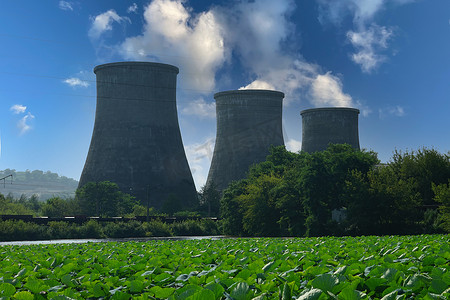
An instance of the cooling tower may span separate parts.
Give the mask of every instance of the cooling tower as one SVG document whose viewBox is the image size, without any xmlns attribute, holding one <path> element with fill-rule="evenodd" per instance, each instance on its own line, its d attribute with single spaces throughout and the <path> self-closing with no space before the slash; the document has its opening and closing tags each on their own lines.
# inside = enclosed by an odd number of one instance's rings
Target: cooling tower
<svg viewBox="0 0 450 300">
<path fill-rule="evenodd" d="M 214 185 L 217 190 L 221 191 L 226 188 L 231 181 L 244 178 L 250 166 L 265 160 L 271 146 L 284 145 L 282 130 L 282 101 L 285 95 L 279 91 L 259 90 L 236 90 L 216 93 L 214 97 L 216 102 L 217 131 L 214 151 L 206 186 Z"/>
<path fill-rule="evenodd" d="M 302 151 L 309 152 L 321 151 L 326 149 L 329 143 L 340 144 L 346 143 L 351 145 L 355 149 L 360 149 L 358 127 L 358 118 L 359 110 L 352 108 L 332 107 L 330 108 L 321 108 L 309 109 L 301 111 L 302 121 Z"/>
<path fill-rule="evenodd" d="M 100 65 L 94 68 L 97 80 L 97 103 L 94 128 L 90 146 L 85 165 L 79 183 L 79 188 L 89 182 L 111 181 L 118 184 L 121 191 L 131 194 L 145 206 L 149 197 L 150 206 L 161 208 L 162 202 L 170 196 L 183 203 L 179 209 L 188 207 L 193 204 L 197 196 L 193 180 L 184 151 L 177 117 L 176 98 L 176 78 L 179 71 L 177 67 L 165 64 L 144 62 L 120 62 Z"/>
</svg>

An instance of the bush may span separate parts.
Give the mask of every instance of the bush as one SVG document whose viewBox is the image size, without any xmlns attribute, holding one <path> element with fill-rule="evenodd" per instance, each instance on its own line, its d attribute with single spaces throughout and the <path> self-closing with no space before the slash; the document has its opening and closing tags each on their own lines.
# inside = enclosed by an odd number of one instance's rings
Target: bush
<svg viewBox="0 0 450 300">
<path fill-rule="evenodd" d="M 151 220 L 153 221 L 143 223 L 142 226 L 146 233 L 144 234 L 148 237 L 162 237 L 173 236 L 173 233 L 170 225 L 159 220 Z"/>
<path fill-rule="evenodd" d="M 34 224 L 36 223 L 25 222 L 22 220 L 14 221 L 16 220 L 7 220 L 5 221 L 0 221 L 0 241 L 15 241 L 22 240 L 20 241 L 31 240 L 37 240 L 49 238 L 46 232 L 46 227 L 42 225 Z"/>
<path fill-rule="evenodd" d="M 174 235 L 179 236 L 199 236 L 216 235 L 219 233 L 218 224 L 211 220 L 185 220 L 185 221 L 173 223 L 172 226 Z"/>
<path fill-rule="evenodd" d="M 200 225 L 199 221 L 190 220 L 186 220 L 181 222 L 176 222 L 172 224 L 174 235 L 179 236 L 189 236 L 202 235 L 203 231 Z"/>
<path fill-rule="evenodd" d="M 79 236 L 79 226 L 75 224 L 71 224 L 66 222 L 60 221 L 61 222 L 54 221 L 53 222 L 49 222 L 47 229 L 47 236 L 51 239 L 63 239 L 78 238 Z"/>
<path fill-rule="evenodd" d="M 79 238 L 105 238 L 102 227 L 97 221 L 93 220 L 89 220 L 89 221 L 83 224 L 79 229 Z"/>
<path fill-rule="evenodd" d="M 146 236 L 146 231 L 141 223 L 137 221 L 131 221 L 127 222 L 108 223 L 104 226 L 103 231 L 106 236 L 110 238 L 115 238 L 138 237 L 142 237 Z"/>
</svg>

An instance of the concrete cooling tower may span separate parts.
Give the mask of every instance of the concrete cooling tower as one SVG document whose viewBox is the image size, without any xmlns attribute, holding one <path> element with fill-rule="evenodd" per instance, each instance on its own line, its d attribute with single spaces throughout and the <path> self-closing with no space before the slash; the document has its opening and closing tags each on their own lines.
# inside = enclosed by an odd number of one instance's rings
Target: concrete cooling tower
<svg viewBox="0 0 450 300">
<path fill-rule="evenodd" d="M 214 185 L 219 192 L 225 189 L 231 181 L 244 178 L 250 166 L 265 160 L 271 146 L 284 145 L 282 130 L 282 101 L 285 95 L 279 91 L 259 90 L 237 90 L 216 93 L 214 97 L 216 101 L 217 131 L 214 151 L 206 186 Z"/>
<path fill-rule="evenodd" d="M 302 151 L 309 152 L 321 151 L 326 149 L 329 143 L 340 144 L 346 143 L 351 145 L 355 149 L 360 149 L 358 127 L 358 118 L 359 110 L 353 108 L 331 107 L 329 108 L 321 108 L 309 109 L 301 111 L 302 121 Z"/>
<path fill-rule="evenodd" d="M 79 183 L 79 188 L 89 182 L 111 181 L 118 184 L 121 191 L 133 195 L 146 206 L 148 195 L 150 206 L 161 208 L 163 201 L 170 196 L 183 201 L 185 208 L 193 204 L 197 196 L 196 191 L 183 146 L 177 117 L 176 98 L 176 78 L 179 71 L 177 67 L 165 64 L 144 62 L 120 62 L 101 65 L 94 68 L 97 80 L 97 103 L 94 128 L 91 142 L 85 165 Z"/>
</svg>

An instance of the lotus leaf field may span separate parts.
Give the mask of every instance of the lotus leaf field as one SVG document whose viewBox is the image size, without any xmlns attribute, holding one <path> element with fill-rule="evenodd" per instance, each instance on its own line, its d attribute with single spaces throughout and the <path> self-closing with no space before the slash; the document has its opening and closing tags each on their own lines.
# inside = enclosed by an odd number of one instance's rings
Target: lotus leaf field
<svg viewBox="0 0 450 300">
<path fill-rule="evenodd" d="M 449 270 L 450 250 L 448 235 L 422 235 L 416 236 L 291 238 L 286 239 L 276 238 L 164 241 L 135 242 L 8 246 L 0 246 L 0 299 L 6 299 L 185 299 L 365 299 L 450 299 L 450 274 Z"/>
</svg>

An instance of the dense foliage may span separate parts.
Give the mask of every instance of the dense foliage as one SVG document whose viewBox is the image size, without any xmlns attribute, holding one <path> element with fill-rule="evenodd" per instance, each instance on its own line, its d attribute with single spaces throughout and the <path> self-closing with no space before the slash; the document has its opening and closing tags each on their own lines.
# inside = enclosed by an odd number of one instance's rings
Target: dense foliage
<svg viewBox="0 0 450 300">
<path fill-rule="evenodd" d="M 220 197 L 215 189 L 202 189 L 199 193 L 199 201 L 188 211 L 183 209 L 180 200 L 169 196 L 168 201 L 165 201 L 161 210 L 158 210 L 153 207 L 148 207 L 144 204 L 137 201 L 133 197 L 128 194 L 121 192 L 117 184 L 107 181 L 100 182 L 91 182 L 77 189 L 75 197 L 71 198 L 63 198 L 55 196 L 50 198 L 45 201 L 39 201 L 39 197 L 35 194 L 28 198 L 24 193 L 18 198 L 14 198 L 10 192 L 6 197 L 0 193 L 0 215 L 25 215 L 57 217 L 80 215 L 107 217 L 123 216 L 127 217 L 142 216 L 167 216 L 167 215 L 184 217 L 219 216 Z M 174 200 L 173 204 L 170 199 Z"/>
<path fill-rule="evenodd" d="M 157 219 L 146 222 L 141 222 L 133 220 L 125 222 L 98 222 L 93 219 L 81 224 L 64 222 L 65 221 L 51 221 L 47 224 L 38 224 L 21 220 L 10 220 L 0 221 L 0 242 L 9 241 L 51 240 L 58 239 L 108 238 L 148 237 L 192 236 L 220 235 L 219 227 L 220 223 L 209 219 L 189 220 L 185 220 L 172 223 L 165 223 Z"/>
<path fill-rule="evenodd" d="M 133 206 L 137 203 L 131 195 L 121 192 L 117 184 L 107 181 L 103 181 L 101 182 L 90 182 L 76 190 L 76 199 L 80 208 L 80 213 L 84 215 L 93 216 L 111 217 L 114 216 L 122 216 L 132 211 Z"/>
<path fill-rule="evenodd" d="M 131 242 L 16 246 L 1 246 L 0 251 L 0 297 L 11 297 L 19 299 L 90 299 L 96 298 L 111 299 L 232 299 L 237 300 L 264 299 L 447 299 L 450 295 L 450 275 L 449 268 L 450 252 L 448 236 L 439 235 L 339 238 L 271 239 L 239 239 Z"/>
<path fill-rule="evenodd" d="M 309 153 L 301 152 L 297 154 L 288 152 L 284 147 L 273 148 L 266 161 L 252 167 L 246 179 L 231 184 L 223 193 L 221 208 L 225 233 L 234 235 L 255 236 L 297 236 L 393 234 L 414 234 L 440 232 L 448 229 L 449 219 L 448 181 L 450 177 L 450 156 L 427 149 L 402 153 L 396 151 L 391 162 L 386 165 L 380 165 L 375 152 L 353 150 L 349 145 L 331 145 L 324 151 Z"/>
</svg>

